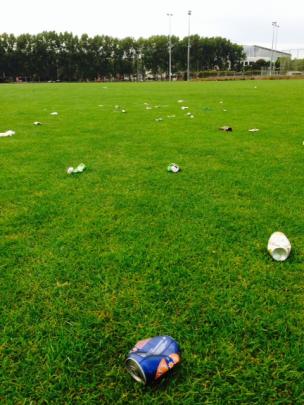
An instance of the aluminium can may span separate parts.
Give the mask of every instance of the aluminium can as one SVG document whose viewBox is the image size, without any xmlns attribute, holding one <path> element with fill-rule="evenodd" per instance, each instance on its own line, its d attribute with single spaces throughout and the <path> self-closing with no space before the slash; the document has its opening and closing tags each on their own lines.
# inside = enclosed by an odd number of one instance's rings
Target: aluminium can
<svg viewBox="0 0 304 405">
<path fill-rule="evenodd" d="M 284 261 L 289 257 L 291 250 L 291 244 L 290 242 L 284 233 L 280 232 L 274 232 L 270 237 L 267 248 L 271 256 L 272 256 L 274 260 L 279 261 Z"/>
<path fill-rule="evenodd" d="M 171 336 L 159 336 L 139 341 L 131 351 L 130 351 L 126 361 L 126 366 L 128 371 L 135 380 L 143 384 L 150 384 L 166 374 L 176 365 L 181 362 L 180 349 L 179 345 Z"/>
<path fill-rule="evenodd" d="M 170 163 L 167 167 L 167 171 L 170 172 L 177 173 L 182 170 L 180 168 L 177 164 L 173 163 Z"/>
</svg>

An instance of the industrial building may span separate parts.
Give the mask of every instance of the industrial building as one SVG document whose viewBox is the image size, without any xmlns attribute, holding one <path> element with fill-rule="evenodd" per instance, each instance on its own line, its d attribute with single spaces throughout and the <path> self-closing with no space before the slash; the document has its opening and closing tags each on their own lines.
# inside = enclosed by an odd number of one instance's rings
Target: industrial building
<svg viewBox="0 0 304 405">
<path fill-rule="evenodd" d="M 291 54 L 289 53 L 284 52 L 263 47 L 256 45 L 244 45 L 243 48 L 246 55 L 246 59 L 244 61 L 244 66 L 247 66 L 257 62 L 259 60 L 264 60 L 265 62 L 269 62 L 271 61 L 275 63 L 276 62 L 278 58 L 282 58 L 284 57 L 291 58 Z"/>
</svg>

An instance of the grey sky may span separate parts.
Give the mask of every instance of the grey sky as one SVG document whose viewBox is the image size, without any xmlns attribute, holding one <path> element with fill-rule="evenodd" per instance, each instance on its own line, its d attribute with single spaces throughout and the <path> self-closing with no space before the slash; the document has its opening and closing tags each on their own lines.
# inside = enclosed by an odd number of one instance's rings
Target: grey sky
<svg viewBox="0 0 304 405">
<path fill-rule="evenodd" d="M 257 44 L 271 47 L 272 29 L 271 21 L 278 21 L 280 27 L 278 37 L 278 49 L 304 48 L 304 0 L 256 0 L 252 1 L 238 0 L 219 0 L 215 1 L 191 0 L 187 2 L 174 0 L 154 0 L 150 1 L 136 0 L 87 0 L 83 1 L 75 0 L 14 0 L 8 1 L 2 0 L 0 11 L 0 32 L 5 32 L 17 34 L 28 32 L 37 33 L 44 30 L 67 31 L 77 34 L 88 33 L 89 35 L 104 34 L 118 37 L 131 36 L 136 38 L 140 36 L 146 37 L 155 34 L 168 34 L 169 22 L 166 13 L 173 13 L 172 24 L 172 34 L 182 37 L 187 35 L 187 9 L 192 10 L 191 23 L 191 33 L 196 33 L 202 36 L 223 36 L 239 44 Z"/>
</svg>

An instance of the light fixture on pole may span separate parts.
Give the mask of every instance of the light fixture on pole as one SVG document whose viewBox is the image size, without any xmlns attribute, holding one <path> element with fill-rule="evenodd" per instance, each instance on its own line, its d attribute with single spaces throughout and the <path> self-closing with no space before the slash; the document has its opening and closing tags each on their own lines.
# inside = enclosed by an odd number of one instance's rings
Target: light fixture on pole
<svg viewBox="0 0 304 405">
<path fill-rule="evenodd" d="M 273 68 L 274 62 L 273 64 L 274 45 L 276 48 L 275 42 L 276 44 L 277 38 L 277 34 L 276 29 L 280 28 L 279 27 L 278 23 L 275 21 L 276 22 L 272 22 L 273 31 L 272 34 L 272 45 L 271 52 L 270 69 L 270 75 L 272 75 Z"/>
<path fill-rule="evenodd" d="M 274 50 L 277 51 L 278 34 L 278 30 L 280 27 L 277 23 L 276 28 L 277 28 L 275 37 L 274 46 Z"/>
<path fill-rule="evenodd" d="M 172 18 L 173 14 L 171 13 L 167 13 L 167 15 L 169 18 L 169 32 L 168 43 L 169 61 L 169 81 L 173 80 L 172 79 L 172 49 L 171 32 Z"/>
<path fill-rule="evenodd" d="M 190 18 L 192 13 L 190 9 L 188 12 L 188 38 L 187 55 L 187 81 L 191 80 L 190 79 L 190 50 L 191 46 L 190 41 Z"/>
</svg>

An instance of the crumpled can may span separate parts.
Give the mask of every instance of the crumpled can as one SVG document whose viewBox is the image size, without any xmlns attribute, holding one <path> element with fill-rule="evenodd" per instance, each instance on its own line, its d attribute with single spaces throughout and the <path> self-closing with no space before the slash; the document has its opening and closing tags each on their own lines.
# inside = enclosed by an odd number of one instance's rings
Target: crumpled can
<svg viewBox="0 0 304 405">
<path fill-rule="evenodd" d="M 178 173 L 180 170 L 181 172 L 181 168 L 178 165 L 174 163 L 170 163 L 167 168 L 168 173 L 169 172 Z"/>
<path fill-rule="evenodd" d="M 284 261 L 289 257 L 291 250 L 291 244 L 290 242 L 284 233 L 280 232 L 274 232 L 270 237 L 270 238 L 268 242 L 268 251 L 275 261 Z"/>
<path fill-rule="evenodd" d="M 130 352 L 126 361 L 126 366 L 128 371 L 135 380 L 143 384 L 149 384 L 157 380 L 167 374 L 176 365 L 181 361 L 179 344 L 170 336 L 157 336 L 157 337 L 145 339 L 138 342 Z"/>
</svg>

